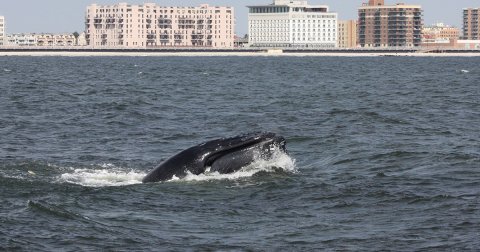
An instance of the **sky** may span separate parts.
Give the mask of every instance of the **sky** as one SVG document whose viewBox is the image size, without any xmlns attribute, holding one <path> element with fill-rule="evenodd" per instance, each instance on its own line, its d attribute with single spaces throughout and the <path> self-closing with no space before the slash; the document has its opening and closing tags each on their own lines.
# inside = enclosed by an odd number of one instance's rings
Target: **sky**
<svg viewBox="0 0 480 252">
<path fill-rule="evenodd" d="M 141 4 L 146 2 L 150 2 L 165 6 L 198 6 L 204 3 L 216 6 L 234 6 L 236 15 L 236 34 L 242 36 L 247 33 L 247 17 L 248 13 L 247 5 L 259 5 L 272 3 L 273 0 L 23 0 L 0 0 L 0 16 L 5 16 L 6 22 L 7 34 L 16 33 L 67 33 L 80 32 L 84 31 L 84 19 L 86 6 L 93 3 L 102 4 L 112 4 L 122 2 L 127 2 L 131 4 Z M 386 3 L 391 4 L 399 2 L 422 5 L 424 12 L 425 25 L 441 22 L 461 28 L 462 24 L 462 9 L 468 7 L 480 7 L 480 0 L 386 0 Z M 312 5 L 324 4 L 330 6 L 330 10 L 339 14 L 339 19 L 357 19 L 357 8 L 364 2 L 369 0 L 309 0 L 308 3 Z"/>
</svg>

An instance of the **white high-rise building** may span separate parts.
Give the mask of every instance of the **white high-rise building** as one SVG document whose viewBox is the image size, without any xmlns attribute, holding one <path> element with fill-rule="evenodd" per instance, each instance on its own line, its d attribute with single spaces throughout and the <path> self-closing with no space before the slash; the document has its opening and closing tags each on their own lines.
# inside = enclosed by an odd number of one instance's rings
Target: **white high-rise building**
<svg viewBox="0 0 480 252">
<path fill-rule="evenodd" d="M 5 20 L 4 16 L 0 16 L 0 46 L 6 45 L 5 44 L 5 36 L 6 38 L 5 31 Z"/>
<path fill-rule="evenodd" d="M 248 6 L 249 10 L 248 20 L 249 24 L 249 45 L 252 47 L 262 47 L 285 48 L 291 47 L 304 48 L 332 48 L 337 47 L 338 33 L 338 14 L 329 12 L 328 6 L 324 5 L 308 5 L 307 1 L 299 0 L 274 0 L 273 4 L 268 5 Z"/>
</svg>

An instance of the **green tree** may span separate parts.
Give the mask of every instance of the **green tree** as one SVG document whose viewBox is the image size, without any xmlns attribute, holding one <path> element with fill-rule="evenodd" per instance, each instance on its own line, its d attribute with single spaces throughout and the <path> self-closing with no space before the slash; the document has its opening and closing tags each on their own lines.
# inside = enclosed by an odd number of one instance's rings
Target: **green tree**
<svg viewBox="0 0 480 252">
<path fill-rule="evenodd" d="M 78 45 L 78 39 L 80 35 L 79 33 L 75 31 L 72 35 L 75 37 L 75 45 Z"/>
</svg>

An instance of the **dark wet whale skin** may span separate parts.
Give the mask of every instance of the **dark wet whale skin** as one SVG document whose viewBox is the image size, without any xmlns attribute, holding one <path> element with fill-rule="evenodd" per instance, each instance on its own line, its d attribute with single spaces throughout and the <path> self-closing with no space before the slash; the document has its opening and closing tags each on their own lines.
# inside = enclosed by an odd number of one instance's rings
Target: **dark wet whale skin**
<svg viewBox="0 0 480 252">
<path fill-rule="evenodd" d="M 148 174 L 142 181 L 144 183 L 164 181 L 172 179 L 174 176 L 180 178 L 185 177 L 188 172 L 197 175 L 205 172 L 208 167 L 210 167 L 210 171 L 225 174 L 232 173 L 253 162 L 260 153 L 262 158 L 268 159 L 272 154 L 272 150 L 276 147 L 285 152 L 286 152 L 286 142 L 284 138 L 273 133 L 265 133 L 252 133 L 230 138 L 225 138 L 214 140 L 192 147 L 181 152 L 162 163 Z"/>
</svg>

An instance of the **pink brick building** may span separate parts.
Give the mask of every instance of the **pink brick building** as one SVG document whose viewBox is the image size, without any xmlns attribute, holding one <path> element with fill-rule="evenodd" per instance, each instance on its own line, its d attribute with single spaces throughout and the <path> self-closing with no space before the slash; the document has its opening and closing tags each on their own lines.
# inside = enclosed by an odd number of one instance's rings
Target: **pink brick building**
<svg viewBox="0 0 480 252">
<path fill-rule="evenodd" d="M 93 4 L 87 7 L 86 14 L 86 36 L 87 44 L 95 48 L 116 48 L 120 47 L 131 48 L 183 47 L 234 48 L 234 9 L 230 7 L 215 7 L 204 4 L 198 7 L 165 7 L 150 3 L 142 5 L 130 5 L 126 3 L 120 3 L 115 5 L 103 6 Z"/>
</svg>

